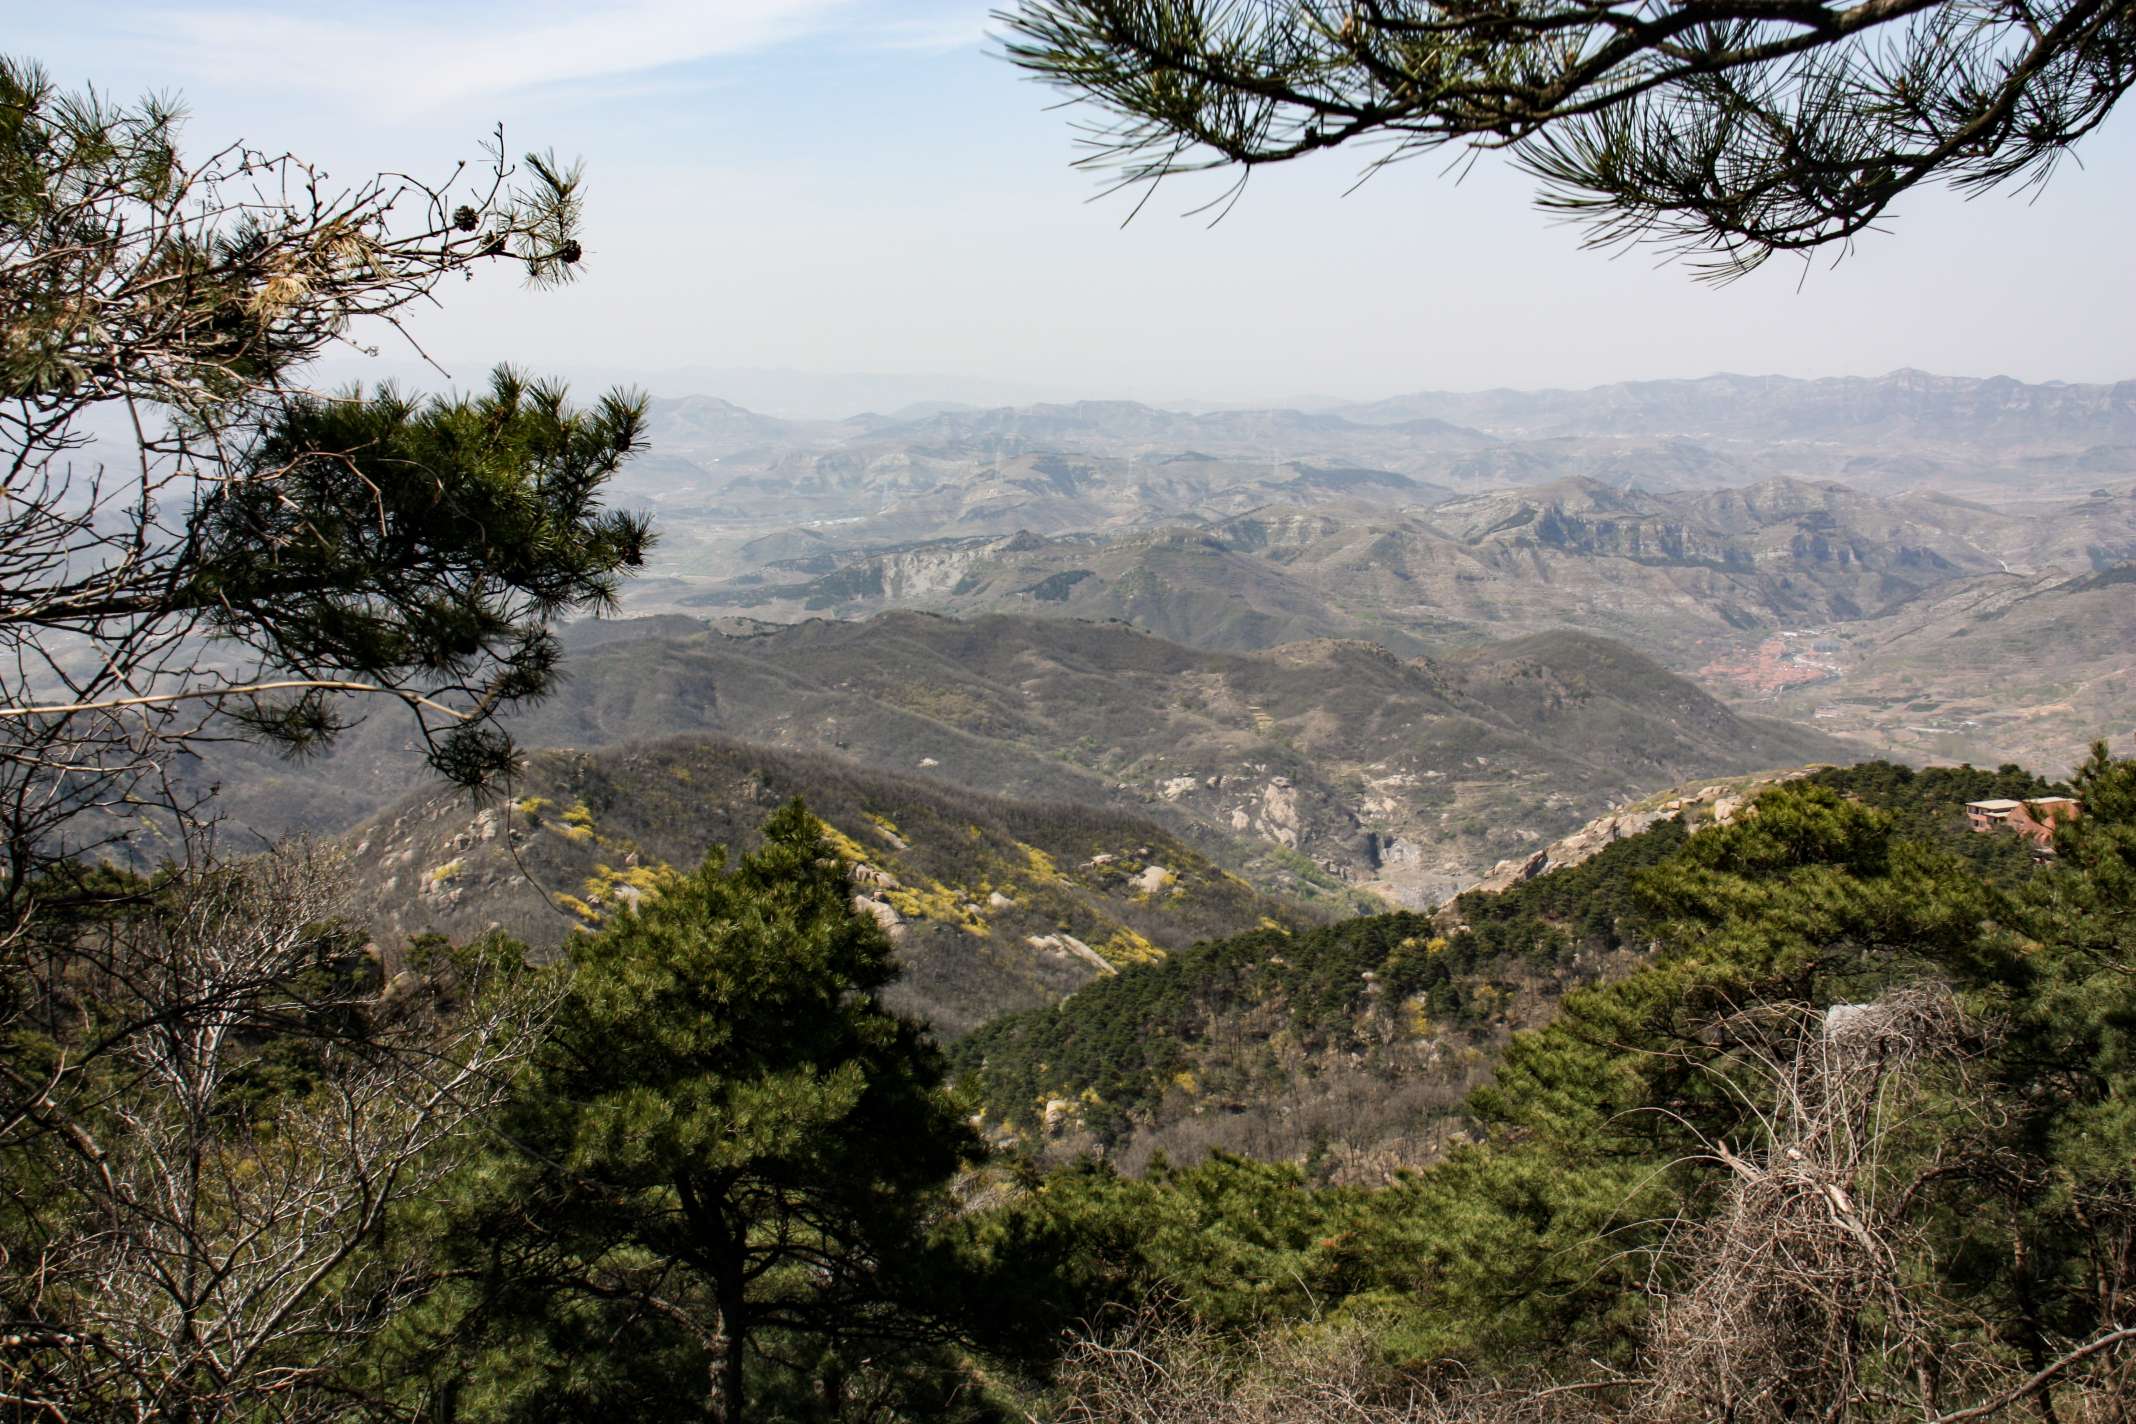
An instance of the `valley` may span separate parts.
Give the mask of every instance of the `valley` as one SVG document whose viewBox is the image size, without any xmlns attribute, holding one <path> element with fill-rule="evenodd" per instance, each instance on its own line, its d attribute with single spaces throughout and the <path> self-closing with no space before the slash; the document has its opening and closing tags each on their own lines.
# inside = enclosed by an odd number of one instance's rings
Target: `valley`
<svg viewBox="0 0 2136 1424">
<path fill-rule="evenodd" d="M 1988 575 L 1957 582 L 1879 619 L 1815 630 L 1798 640 L 1826 650 L 1810 655 L 1831 668 L 1822 681 L 1802 680 L 1746 705 L 1817 726 L 1888 755 L 1910 760 L 2001 762 L 2061 768 L 2078 762 L 2095 739 L 2126 748 L 2136 730 L 2136 567 L 2125 563 L 2085 575 Z"/>
</svg>

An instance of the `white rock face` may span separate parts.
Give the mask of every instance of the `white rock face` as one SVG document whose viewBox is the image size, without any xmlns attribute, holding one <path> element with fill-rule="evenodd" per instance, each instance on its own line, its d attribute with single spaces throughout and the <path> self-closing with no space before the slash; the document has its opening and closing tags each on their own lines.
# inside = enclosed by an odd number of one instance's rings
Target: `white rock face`
<svg viewBox="0 0 2136 1424">
<path fill-rule="evenodd" d="M 1071 935 L 1062 933 L 1028 936 L 1026 942 L 1034 949 L 1060 957 L 1070 957 L 1082 960 L 1102 974 L 1111 975 L 1118 971 L 1086 943 Z"/>
<path fill-rule="evenodd" d="M 988 901 L 988 907 L 993 910 L 998 911 L 1014 908 L 1017 902 L 999 891 L 994 891 L 989 894 Z"/>
<path fill-rule="evenodd" d="M 905 939 L 907 931 L 902 917 L 895 908 L 886 902 L 866 895 L 854 895 L 851 904 L 856 913 L 865 914 L 873 918 L 894 943 Z"/>
<path fill-rule="evenodd" d="M 1712 823 L 1723 826 L 1755 811 L 1754 797 L 1768 786 L 1799 779 L 1809 773 L 1804 769 L 1754 783 L 1733 792 L 1720 785 L 1709 785 L 1689 795 L 1668 798 L 1651 810 L 1622 812 L 1594 820 L 1582 829 L 1526 857 L 1502 861 L 1485 878 L 1468 888 L 1496 892 L 1541 874 L 1581 863 L 1615 842 L 1637 834 L 1670 817 L 1710 805 Z"/>
<path fill-rule="evenodd" d="M 1277 777 L 1264 790 L 1256 827 L 1262 835 L 1290 849 L 1296 849 L 1301 829 L 1297 793 L 1287 778 Z"/>
<path fill-rule="evenodd" d="M 900 882 L 888 872 L 863 862 L 854 864 L 849 871 L 849 878 L 856 884 L 873 886 L 885 889 L 901 888 Z"/>
<path fill-rule="evenodd" d="M 429 869 L 417 881 L 417 894 L 421 899 L 442 907 L 450 907 L 460 901 L 463 887 L 457 882 L 464 866 L 456 859 Z"/>
<path fill-rule="evenodd" d="M 1486 877 L 1471 888 L 1495 892 L 1553 870 L 1580 863 L 1614 842 L 1642 832 L 1675 812 L 1664 807 L 1649 811 L 1618 814 L 1593 821 L 1579 831 L 1525 857 L 1500 862 Z M 1680 808 L 1683 802 L 1673 803 Z"/>
<path fill-rule="evenodd" d="M 1182 776 L 1169 779 L 1161 784 L 1158 792 L 1167 802 L 1176 801 L 1201 784 L 1192 776 Z"/>
<path fill-rule="evenodd" d="M 1167 868 L 1160 865 L 1150 865 L 1129 881 L 1141 895 L 1154 896 L 1176 884 L 1177 876 Z"/>
<path fill-rule="evenodd" d="M 1398 836 L 1389 836 L 1380 844 L 1379 855 L 1384 872 L 1396 873 L 1421 867 L 1426 860 L 1422 842 Z"/>
</svg>

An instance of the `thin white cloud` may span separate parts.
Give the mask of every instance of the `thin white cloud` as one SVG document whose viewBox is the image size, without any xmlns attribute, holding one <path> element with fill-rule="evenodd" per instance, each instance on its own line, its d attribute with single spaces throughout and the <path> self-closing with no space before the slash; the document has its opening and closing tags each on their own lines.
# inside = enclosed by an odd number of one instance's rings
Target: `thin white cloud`
<svg viewBox="0 0 2136 1424">
<path fill-rule="evenodd" d="M 902 19 L 876 26 L 871 34 L 878 44 L 891 49 L 945 51 L 977 46 L 986 41 L 993 5 L 974 5 L 950 14 L 920 19 Z"/>
<path fill-rule="evenodd" d="M 852 8 L 852 0 L 631 0 L 542 12 L 525 5 L 440 5 L 431 10 L 327 16 L 229 8 L 159 7 L 132 15 L 136 36 L 181 47 L 224 73 L 244 74 L 256 81 L 351 97 L 409 112 L 542 86 L 606 79 L 679 64 L 759 50 L 821 29 Z"/>
</svg>

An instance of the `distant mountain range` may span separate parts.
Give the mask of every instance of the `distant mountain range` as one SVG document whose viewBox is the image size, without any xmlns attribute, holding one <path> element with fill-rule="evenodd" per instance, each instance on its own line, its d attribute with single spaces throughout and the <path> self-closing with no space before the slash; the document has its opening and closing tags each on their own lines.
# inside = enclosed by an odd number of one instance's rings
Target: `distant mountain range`
<svg viewBox="0 0 2136 1424">
<path fill-rule="evenodd" d="M 1883 376 L 1810 379 L 1722 374 L 1696 379 L 1616 383 L 1587 389 L 1416 394 L 1340 409 L 1350 419 L 1370 424 L 1442 419 L 1505 439 L 1573 435 L 1666 435 L 1761 441 L 1890 441 L 2020 447 L 2048 444 L 2065 448 L 2136 443 L 2136 380 L 2104 385 L 2020 382 L 2008 377 L 1952 377 L 1905 368 Z"/>
<path fill-rule="evenodd" d="M 1902 368 L 1878 377 L 1799 378 L 1722 373 L 1700 378 L 1619 382 L 1581 389 L 1425 391 L 1368 402 L 1172 410 L 1123 399 L 989 406 L 944 401 L 933 408 L 914 388 L 888 404 L 842 418 L 781 421 L 789 432 L 859 425 L 881 432 L 907 422 L 958 439 L 984 435 L 1053 438 L 1069 433 L 1165 439 L 1190 430 L 1221 441 L 1244 433 L 1329 432 L 1361 426 L 1409 427 L 1417 434 L 1462 440 L 1594 435 L 1689 436 L 1764 440 L 1894 438 L 1949 442 L 2136 444 L 2136 379 L 2109 384 L 2025 383 L 2006 376 L 1958 377 Z M 663 408 L 686 407 L 707 397 L 662 400 Z"/>
<path fill-rule="evenodd" d="M 1220 520 L 1277 504 L 1354 512 L 1428 508 L 1454 495 L 1574 480 L 1645 493 L 1742 487 L 1783 479 L 1842 483 L 1868 494 L 1926 491 L 1989 501 L 2053 491 L 2071 497 L 2136 475 L 2135 383 L 2109 387 L 1962 381 L 1900 373 L 1882 379 L 1815 382 L 1733 377 L 1614 386 L 1588 391 L 1408 397 L 1335 411 L 1262 410 L 1172 411 L 1120 400 L 973 409 L 920 407 L 827 421 L 772 418 L 710 395 L 655 402 L 647 451 L 627 468 L 616 495 L 655 514 L 666 535 L 653 570 L 680 578 L 729 577 L 798 553 L 803 541 L 846 552 L 952 537 L 1114 531 Z"/>
<path fill-rule="evenodd" d="M 1400 508 L 1284 502 L 1172 529 L 945 539 L 842 552 L 827 538 L 761 544 L 768 562 L 749 573 L 665 593 L 677 608 L 782 619 L 916 607 L 965 617 L 994 610 L 1125 620 L 1199 647 L 1252 650 L 1317 636 L 1370 637 L 1402 652 L 1570 626 L 1620 639 L 1689 673 L 1747 636 L 1887 616 L 1942 585 L 1989 573 L 2096 572 L 2136 558 L 2136 494 L 2049 502 L 2020 515 L 1933 493 L 1880 498 L 1834 484 L 1781 479 L 1739 489 L 1652 493 L 1575 479 Z"/>
<path fill-rule="evenodd" d="M 630 596 L 633 610 L 776 621 L 918 608 L 966 618 L 991 613 L 1124 620 L 1191 647 L 1244 652 L 1322 636 L 1369 640 L 1407 656 L 1565 627 L 1622 640 L 1709 688 L 1904 754 L 2063 764 L 2090 736 L 2122 727 L 2115 698 L 2131 657 L 2095 649 L 2072 679 L 2043 679 L 2010 641 L 1980 640 L 1962 665 L 1975 686 L 2033 687 L 2014 704 L 2067 711 L 1979 716 L 1932 694 L 1933 668 L 1896 672 L 1907 651 L 1879 652 L 1887 634 L 1924 647 L 1941 598 L 2015 578 L 2038 584 L 2028 608 L 2045 629 L 2094 613 L 2090 599 L 2055 612 L 2065 584 L 2136 561 L 2136 387 L 1954 378 L 1903 370 L 1880 378 L 1715 377 L 1536 392 L 1427 393 L 1328 409 L 1173 411 L 1122 401 L 915 410 L 812 422 L 773 420 L 707 396 L 658 405 L 651 451 L 629 476 L 624 495 L 653 511 L 664 542 Z"/>
<path fill-rule="evenodd" d="M 940 460 L 988 461 L 1048 450 L 1112 456 L 1195 453 L 1261 463 L 1292 461 L 1388 469 L 1458 486 L 1537 482 L 1573 474 L 1650 488 L 1749 483 L 1774 475 L 1844 478 L 1877 489 L 1939 478 L 1995 483 L 2053 474 L 2115 473 L 2136 468 L 2136 380 L 2112 385 L 2036 384 L 1901 371 L 1882 377 L 1815 380 L 1721 375 L 1695 380 L 1623 383 L 1579 391 L 1424 393 L 1326 410 L 1264 409 L 1168 410 L 1125 400 L 857 414 L 840 420 L 782 421 L 708 395 L 656 402 L 652 435 L 656 451 L 709 473 L 712 465 L 764 465 L 793 455 L 841 452 L 847 473 L 907 451 Z"/>
</svg>

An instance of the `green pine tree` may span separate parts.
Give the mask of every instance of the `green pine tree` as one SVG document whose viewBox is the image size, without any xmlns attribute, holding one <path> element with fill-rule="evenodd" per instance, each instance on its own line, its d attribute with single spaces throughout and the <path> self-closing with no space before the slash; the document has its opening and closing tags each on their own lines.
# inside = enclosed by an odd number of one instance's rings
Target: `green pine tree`
<svg viewBox="0 0 2136 1424">
<path fill-rule="evenodd" d="M 926 1232 L 949 1177 L 979 1153 L 976 1139 L 942 1088 L 942 1060 L 919 1026 L 885 1009 L 879 995 L 896 973 L 886 936 L 852 910 L 843 869 L 798 801 L 766 823 L 763 847 L 729 870 L 718 857 L 638 911 L 571 945 L 571 983 L 537 1081 L 506 1127 L 517 1149 L 486 1173 L 455 1233 L 477 1287 L 459 1296 L 456 1414 L 465 1418 L 750 1419 L 836 1412 L 846 1391 L 884 1385 L 860 1360 L 924 1362 L 951 1331 L 923 1306 Z"/>
</svg>

